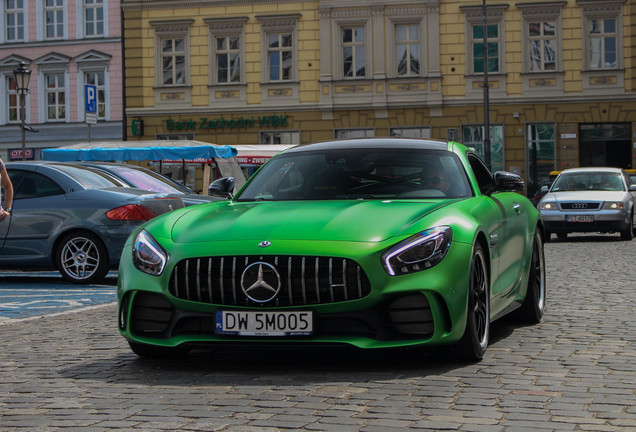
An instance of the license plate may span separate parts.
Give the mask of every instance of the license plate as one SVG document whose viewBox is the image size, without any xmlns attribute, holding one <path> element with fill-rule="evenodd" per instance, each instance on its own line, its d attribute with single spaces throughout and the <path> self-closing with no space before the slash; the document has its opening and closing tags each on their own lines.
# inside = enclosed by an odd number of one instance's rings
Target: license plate
<svg viewBox="0 0 636 432">
<path fill-rule="evenodd" d="M 594 216 L 592 215 L 566 215 L 566 221 L 569 222 L 583 222 L 585 223 L 590 222 L 594 222 Z"/>
<path fill-rule="evenodd" d="M 271 311 L 216 311 L 215 320 L 215 333 L 219 334 L 249 336 L 306 336 L 313 334 L 313 315 L 312 311 L 279 311 L 275 312 Z"/>
</svg>

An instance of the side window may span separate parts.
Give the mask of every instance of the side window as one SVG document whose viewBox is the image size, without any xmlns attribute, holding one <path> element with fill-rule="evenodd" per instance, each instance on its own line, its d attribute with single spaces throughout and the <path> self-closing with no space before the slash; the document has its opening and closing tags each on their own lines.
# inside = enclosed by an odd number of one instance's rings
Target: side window
<svg viewBox="0 0 636 432">
<path fill-rule="evenodd" d="M 34 173 L 29 173 L 20 171 L 16 171 L 9 174 L 16 188 L 14 199 L 18 200 L 19 199 L 43 197 L 62 194 L 65 192 L 58 185 L 48 178 L 42 175 Z"/>
<path fill-rule="evenodd" d="M 475 155 L 469 154 L 468 157 L 471 168 L 476 178 L 481 193 L 486 194 L 494 188 L 494 183 L 492 175 L 488 169 L 482 161 Z"/>
</svg>

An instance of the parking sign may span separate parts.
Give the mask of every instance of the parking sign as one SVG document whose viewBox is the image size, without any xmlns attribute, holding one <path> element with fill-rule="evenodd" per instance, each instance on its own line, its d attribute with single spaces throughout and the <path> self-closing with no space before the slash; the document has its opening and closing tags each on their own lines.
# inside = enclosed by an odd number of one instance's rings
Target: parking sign
<svg viewBox="0 0 636 432">
<path fill-rule="evenodd" d="M 85 95 L 86 109 L 86 113 L 90 113 L 97 114 L 97 93 L 95 85 L 85 85 Z"/>
</svg>

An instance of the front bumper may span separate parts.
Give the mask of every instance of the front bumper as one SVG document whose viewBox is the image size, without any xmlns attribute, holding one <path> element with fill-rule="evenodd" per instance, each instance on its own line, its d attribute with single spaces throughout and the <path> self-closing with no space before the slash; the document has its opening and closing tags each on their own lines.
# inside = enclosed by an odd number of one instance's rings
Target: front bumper
<svg viewBox="0 0 636 432">
<path fill-rule="evenodd" d="M 128 341 L 167 347 L 198 344 L 289 344 L 345 344 L 363 348 L 382 348 L 418 345 L 436 345 L 456 342 L 463 335 L 466 323 L 467 294 L 471 245 L 454 243 L 444 261 L 430 269 L 408 275 L 391 277 L 382 269 L 378 255 L 353 257 L 365 270 L 371 283 L 371 292 L 362 298 L 328 303 L 287 306 L 221 305 L 206 301 L 178 298 L 170 290 L 170 282 L 173 271 L 177 266 L 173 264 L 159 278 L 139 272 L 128 259 L 122 259 L 118 277 L 119 331 Z M 217 310 L 251 311 L 313 311 L 315 332 L 310 336 L 240 336 L 215 333 L 215 315 Z M 123 254 L 131 253 L 128 245 Z"/>
<path fill-rule="evenodd" d="M 625 229 L 629 225 L 627 213 L 622 210 L 607 210 L 595 212 L 578 212 L 548 211 L 542 210 L 541 215 L 545 228 L 547 232 L 562 233 L 585 232 L 619 232 Z M 593 222 L 571 222 L 566 219 L 566 215 L 568 220 L 572 216 L 593 216 Z"/>
</svg>

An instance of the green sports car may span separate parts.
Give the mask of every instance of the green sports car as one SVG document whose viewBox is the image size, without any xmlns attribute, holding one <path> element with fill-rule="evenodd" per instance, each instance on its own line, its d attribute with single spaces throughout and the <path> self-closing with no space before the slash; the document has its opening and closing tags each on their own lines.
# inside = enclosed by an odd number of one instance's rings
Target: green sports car
<svg viewBox="0 0 636 432">
<path fill-rule="evenodd" d="M 491 173 L 473 150 L 457 143 L 428 140 L 379 138 L 316 143 L 292 148 L 271 159 L 232 197 L 233 180 L 220 178 L 210 189 L 230 199 L 189 207 L 152 219 L 131 235 L 122 254 L 118 280 L 119 329 L 135 353 L 146 357 L 181 353 L 195 347 L 225 344 L 346 344 L 361 348 L 448 345 L 456 356 L 469 360 L 482 359 L 488 346 L 490 322 L 513 311 L 524 322 L 539 323 L 544 312 L 546 291 L 542 224 L 538 212 L 527 198 L 515 192 L 524 189 L 520 176 L 506 172 Z"/>
</svg>

